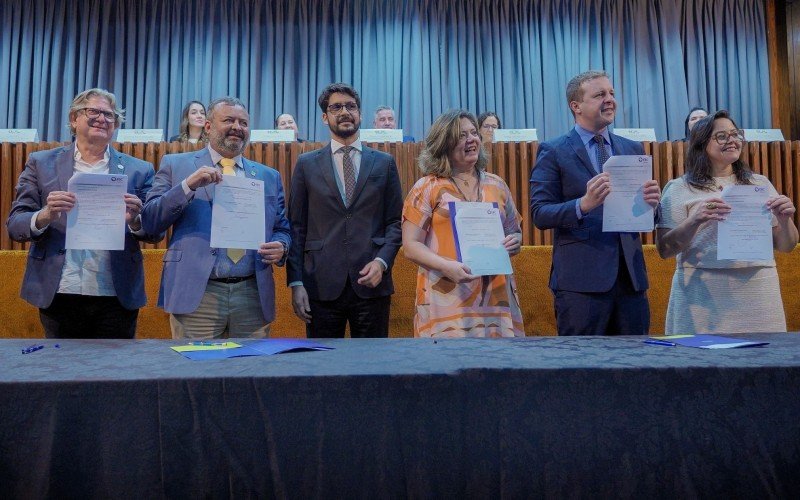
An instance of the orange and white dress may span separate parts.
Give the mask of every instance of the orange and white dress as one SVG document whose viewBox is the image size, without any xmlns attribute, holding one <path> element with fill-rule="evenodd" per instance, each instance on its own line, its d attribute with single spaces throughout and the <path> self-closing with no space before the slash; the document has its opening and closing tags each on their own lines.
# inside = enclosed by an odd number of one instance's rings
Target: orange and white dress
<svg viewBox="0 0 800 500">
<path fill-rule="evenodd" d="M 516 292 L 516 285 L 513 275 L 483 276 L 466 283 L 456 284 L 436 270 L 419 267 L 417 276 L 416 299 L 416 313 L 414 321 L 414 334 L 418 337 L 502 337 L 525 336 L 522 314 Z M 404 204 L 403 219 L 423 229 L 427 234 L 425 240 L 426 246 L 439 255 L 452 260 L 458 260 L 448 203 L 467 201 L 450 179 L 429 175 L 418 180 L 409 192 Z M 480 188 L 483 202 L 497 202 L 505 234 L 520 233 L 521 216 L 517 211 L 508 187 L 500 177 L 481 171 Z"/>
</svg>

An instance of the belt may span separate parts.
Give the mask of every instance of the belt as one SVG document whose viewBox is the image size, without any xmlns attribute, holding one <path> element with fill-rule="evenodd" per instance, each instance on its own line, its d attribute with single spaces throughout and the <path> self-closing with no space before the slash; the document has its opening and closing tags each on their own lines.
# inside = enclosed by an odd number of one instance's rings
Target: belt
<svg viewBox="0 0 800 500">
<path fill-rule="evenodd" d="M 255 278 L 255 275 L 250 275 L 245 277 L 236 277 L 214 278 L 209 278 L 210 281 L 219 282 L 221 283 L 232 284 L 238 283 Z"/>
</svg>

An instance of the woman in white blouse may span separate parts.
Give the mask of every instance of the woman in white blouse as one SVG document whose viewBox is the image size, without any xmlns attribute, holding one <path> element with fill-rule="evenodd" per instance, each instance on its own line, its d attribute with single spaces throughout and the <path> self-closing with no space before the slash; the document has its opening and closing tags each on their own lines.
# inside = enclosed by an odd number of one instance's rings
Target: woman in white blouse
<svg viewBox="0 0 800 500">
<path fill-rule="evenodd" d="M 665 334 L 718 333 L 733 333 L 763 331 L 786 331 L 786 323 L 774 259 L 751 261 L 717 259 L 717 239 L 718 223 L 726 219 L 732 210 L 720 194 L 726 185 L 764 185 L 770 194 L 764 207 L 771 212 L 773 246 L 777 251 L 790 252 L 798 242 L 798 231 L 793 221 L 795 206 L 789 198 L 778 193 L 766 177 L 752 172 L 741 158 L 744 135 L 726 111 L 722 110 L 697 122 L 690 135 L 684 176 L 670 181 L 663 190 L 661 219 L 657 225 L 656 246 L 662 258 L 676 257 L 676 267 L 669 300 L 665 330 Z"/>
</svg>

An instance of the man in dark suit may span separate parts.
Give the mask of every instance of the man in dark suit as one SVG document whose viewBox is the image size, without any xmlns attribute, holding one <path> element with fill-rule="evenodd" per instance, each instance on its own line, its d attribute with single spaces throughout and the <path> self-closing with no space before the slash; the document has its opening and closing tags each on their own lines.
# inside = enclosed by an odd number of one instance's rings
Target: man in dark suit
<svg viewBox="0 0 800 500">
<path fill-rule="evenodd" d="M 567 86 L 567 101 L 575 119 L 575 127 L 569 133 L 554 140 L 541 144 L 530 180 L 531 204 L 530 208 L 534 223 L 540 229 L 554 229 L 553 258 L 550 281 L 550 287 L 554 295 L 558 335 L 584 335 L 647 334 L 650 322 L 649 305 L 646 293 L 648 282 L 639 233 L 602 232 L 603 203 L 611 188 L 609 174 L 602 171 L 603 164 L 611 155 L 642 155 L 644 150 L 640 144 L 610 133 L 607 128 L 614 121 L 616 106 L 613 87 L 607 74 L 601 71 L 588 71 L 573 78 Z M 643 185 L 644 200 L 656 209 L 660 199 L 660 188 L 654 179 Z"/>
<path fill-rule="evenodd" d="M 244 104 L 235 97 L 222 97 L 210 102 L 205 127 L 209 142 L 208 147 L 195 151 L 164 156 L 142 214 L 143 225 L 147 230 L 164 231 L 172 225 L 173 231 L 169 247 L 165 255 L 158 305 L 169 313 L 173 338 L 266 337 L 275 315 L 273 265 L 282 265 L 290 243 L 289 223 L 284 214 L 284 194 L 279 173 L 273 169 L 242 157 L 249 140 L 249 114 Z M 211 248 L 211 225 L 215 187 L 226 175 L 263 181 L 265 213 L 264 226 L 265 240 L 258 249 Z"/>
<path fill-rule="evenodd" d="M 143 232 L 139 212 L 153 181 L 154 170 L 151 164 L 116 151 L 110 145 L 116 129 L 124 120 L 123 111 L 117 107 L 114 94 L 95 88 L 82 92 L 73 100 L 69 112 L 69 128 L 76 140 L 71 145 L 32 153 L 19 177 L 15 198 L 7 222 L 8 234 L 17 242 L 31 242 L 21 293 L 22 298 L 39 308 L 41 322 L 48 338 L 134 338 L 138 311 L 146 302 L 144 287 L 144 272 L 139 240 L 157 242 L 164 234 Z M 118 224 L 125 225 L 124 250 L 65 249 L 67 213 L 74 208 L 77 201 L 76 194 L 68 191 L 68 183 L 73 174 L 82 173 L 127 175 L 127 193 L 123 196 L 126 209 L 123 221 L 121 216 Z"/>
<path fill-rule="evenodd" d="M 358 133 L 361 121 L 361 102 L 356 90 L 346 84 L 336 83 L 325 88 L 318 99 L 323 121 L 331 131 L 331 142 L 323 148 L 300 156 L 293 172 L 289 200 L 289 216 L 292 228 L 292 243 L 287 266 L 287 281 L 291 287 L 295 314 L 307 323 L 308 337 L 343 337 L 349 321 L 351 337 L 388 337 L 390 297 L 393 292 L 391 267 L 401 244 L 400 221 L 403 201 L 397 169 L 393 157 L 362 145 Z"/>
</svg>

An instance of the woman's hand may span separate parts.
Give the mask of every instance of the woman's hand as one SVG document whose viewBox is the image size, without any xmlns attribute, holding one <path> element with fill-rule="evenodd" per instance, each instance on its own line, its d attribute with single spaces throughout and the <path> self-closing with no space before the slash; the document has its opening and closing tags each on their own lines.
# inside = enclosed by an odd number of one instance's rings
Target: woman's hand
<svg viewBox="0 0 800 500">
<path fill-rule="evenodd" d="M 503 244 L 509 255 L 512 256 L 516 255 L 520 252 L 521 246 L 521 239 L 519 233 L 513 233 L 508 235 L 507 235 L 503 241 Z"/>
<path fill-rule="evenodd" d="M 796 209 L 791 199 L 783 195 L 780 195 L 768 198 L 766 205 L 778 219 L 784 219 L 791 218 L 796 211 Z"/>
<path fill-rule="evenodd" d="M 471 274 L 470 268 L 466 265 L 460 262 L 447 260 L 441 267 L 441 271 L 444 276 L 454 282 L 459 283 L 464 283 L 475 279 L 478 277 Z"/>
<path fill-rule="evenodd" d="M 705 199 L 700 202 L 695 204 L 687 217 L 695 224 L 699 225 L 707 221 L 723 221 L 731 211 L 731 207 L 722 198 L 714 196 Z"/>
</svg>

